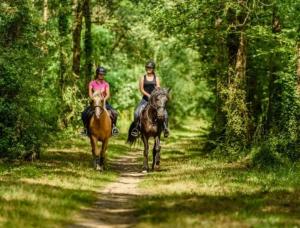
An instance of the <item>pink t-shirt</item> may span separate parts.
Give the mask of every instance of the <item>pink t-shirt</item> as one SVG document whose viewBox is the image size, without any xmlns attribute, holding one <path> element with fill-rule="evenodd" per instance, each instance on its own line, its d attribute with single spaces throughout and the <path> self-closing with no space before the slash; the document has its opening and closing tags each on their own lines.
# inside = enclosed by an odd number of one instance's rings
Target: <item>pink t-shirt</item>
<svg viewBox="0 0 300 228">
<path fill-rule="evenodd" d="M 109 84 L 105 81 L 102 82 L 95 80 L 91 81 L 89 84 L 89 88 L 92 88 L 93 92 L 100 90 L 102 95 L 102 96 L 106 96 L 107 92 L 107 91 L 109 88 Z"/>
</svg>

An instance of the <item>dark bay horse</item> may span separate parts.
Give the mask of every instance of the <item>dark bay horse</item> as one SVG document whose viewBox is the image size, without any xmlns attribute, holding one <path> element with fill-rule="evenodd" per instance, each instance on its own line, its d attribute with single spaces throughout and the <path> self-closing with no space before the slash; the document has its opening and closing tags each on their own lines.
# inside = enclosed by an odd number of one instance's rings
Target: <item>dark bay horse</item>
<svg viewBox="0 0 300 228">
<path fill-rule="evenodd" d="M 111 136 L 112 128 L 112 124 L 109 111 L 105 107 L 105 102 L 102 97 L 99 93 L 95 93 L 93 97 L 92 108 L 93 106 L 94 112 L 89 123 L 89 134 L 94 162 L 95 169 L 103 172 L 105 163 L 105 155 L 107 148 L 109 139 Z M 98 147 L 98 141 L 102 141 L 101 151 Z"/>
<path fill-rule="evenodd" d="M 140 135 L 144 145 L 144 153 L 143 172 L 149 171 L 148 161 L 149 143 L 149 138 L 153 136 L 154 140 L 153 155 L 152 170 L 159 169 L 160 163 L 160 151 L 161 147 L 160 144 L 160 140 L 161 134 L 164 129 L 164 121 L 167 101 L 169 100 L 169 89 L 163 88 L 156 88 L 151 94 L 150 98 L 148 103 L 141 113 L 140 116 L 140 125 L 139 129 L 140 131 Z M 133 121 L 129 129 L 127 141 L 129 144 L 133 144 L 139 136 L 136 137 L 132 136 L 131 132 L 135 126 L 135 124 Z"/>
</svg>

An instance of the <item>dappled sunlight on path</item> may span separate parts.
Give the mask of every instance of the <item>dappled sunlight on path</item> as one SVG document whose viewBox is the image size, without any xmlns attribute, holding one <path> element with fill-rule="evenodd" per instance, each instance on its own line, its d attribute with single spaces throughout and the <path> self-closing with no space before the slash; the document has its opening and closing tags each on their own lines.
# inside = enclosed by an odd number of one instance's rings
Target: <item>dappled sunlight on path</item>
<svg viewBox="0 0 300 228">
<path fill-rule="evenodd" d="M 98 199 L 91 208 L 86 209 L 75 219 L 75 223 L 69 227 L 129 227 L 136 223 L 135 214 L 135 209 L 133 203 L 138 196 L 142 194 L 138 188 L 138 184 L 145 174 L 140 173 L 141 169 L 140 164 L 139 165 L 137 159 L 140 155 L 141 151 L 134 150 L 130 154 L 123 156 L 119 159 L 112 162 L 109 166 L 115 171 L 120 172 L 120 176 L 118 180 L 110 184 L 98 192 Z"/>
</svg>

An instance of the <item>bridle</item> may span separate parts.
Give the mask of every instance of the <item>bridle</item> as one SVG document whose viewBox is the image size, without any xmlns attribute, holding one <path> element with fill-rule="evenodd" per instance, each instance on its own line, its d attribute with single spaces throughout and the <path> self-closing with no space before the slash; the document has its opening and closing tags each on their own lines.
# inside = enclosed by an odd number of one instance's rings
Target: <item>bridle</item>
<svg viewBox="0 0 300 228">
<path fill-rule="evenodd" d="M 159 104 L 161 105 L 157 105 L 153 104 L 152 100 L 154 99 L 150 97 L 148 104 L 151 107 L 157 112 L 158 109 L 164 109 L 165 111 L 165 105 Z M 149 108 L 147 108 L 146 111 L 146 116 L 149 122 L 150 120 L 151 124 L 155 125 L 157 122 L 157 115 L 156 113 L 155 118 L 153 122 L 152 120 L 149 116 Z M 156 94 L 158 95 L 154 95 L 157 96 L 161 94 Z"/>
<path fill-rule="evenodd" d="M 165 109 L 165 105 L 159 104 L 161 105 L 156 105 L 152 103 L 153 98 L 152 100 L 151 96 L 149 100 L 149 105 L 154 109 L 157 111 L 157 110 L 161 108 Z M 162 93 L 160 94 L 155 94 L 155 96 L 163 95 L 168 96 L 166 94 Z"/>
<path fill-rule="evenodd" d="M 97 100 L 92 101 L 96 104 L 94 105 L 93 103 L 93 107 L 95 111 L 95 115 L 96 113 L 96 108 L 99 108 L 100 109 L 99 116 L 106 110 L 105 106 L 105 102 L 101 100 L 97 102 L 95 101 Z M 100 103 L 103 102 L 103 104 Z"/>
</svg>

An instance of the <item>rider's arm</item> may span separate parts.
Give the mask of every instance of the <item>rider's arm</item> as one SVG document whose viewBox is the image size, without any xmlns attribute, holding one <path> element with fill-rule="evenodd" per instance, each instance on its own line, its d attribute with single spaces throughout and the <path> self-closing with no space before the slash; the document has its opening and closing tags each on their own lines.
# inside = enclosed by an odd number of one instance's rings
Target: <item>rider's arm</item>
<svg viewBox="0 0 300 228">
<path fill-rule="evenodd" d="M 106 94 L 107 95 L 103 98 L 105 101 L 110 98 L 110 89 L 109 85 L 105 88 Z"/>
<path fill-rule="evenodd" d="M 93 90 L 91 86 L 89 86 L 89 95 L 90 99 L 93 99 Z"/>
<path fill-rule="evenodd" d="M 146 96 L 149 97 L 150 97 L 150 93 L 149 95 L 144 89 L 144 85 L 143 87 L 144 83 L 144 79 L 142 76 L 139 83 L 139 88 L 141 93 Z"/>
<path fill-rule="evenodd" d="M 156 75 L 156 87 L 160 88 L 160 80 Z"/>
</svg>

